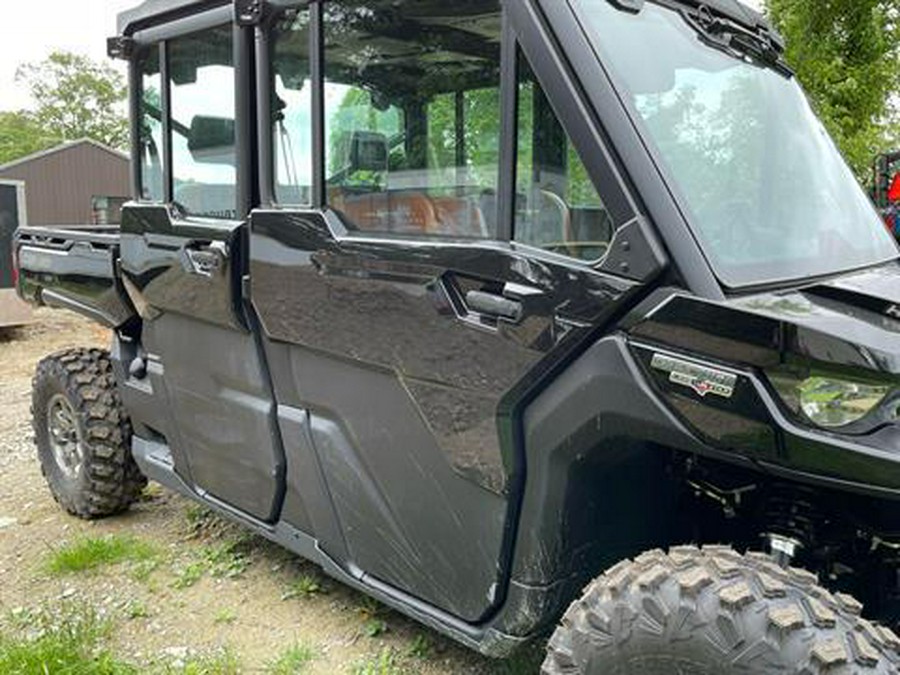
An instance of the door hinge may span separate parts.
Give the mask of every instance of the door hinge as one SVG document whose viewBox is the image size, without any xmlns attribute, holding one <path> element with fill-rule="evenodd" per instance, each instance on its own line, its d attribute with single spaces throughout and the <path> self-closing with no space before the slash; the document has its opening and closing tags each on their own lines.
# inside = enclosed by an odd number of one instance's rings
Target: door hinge
<svg viewBox="0 0 900 675">
<path fill-rule="evenodd" d="M 265 0 L 234 0 L 234 7 L 235 21 L 238 26 L 245 27 L 252 27 L 260 24 L 265 14 L 267 4 Z"/>
</svg>

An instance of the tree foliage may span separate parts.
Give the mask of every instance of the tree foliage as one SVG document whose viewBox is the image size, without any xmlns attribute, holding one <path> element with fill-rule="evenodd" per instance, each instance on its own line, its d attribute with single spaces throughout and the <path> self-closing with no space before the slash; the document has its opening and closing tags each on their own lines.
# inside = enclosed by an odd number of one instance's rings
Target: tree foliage
<svg viewBox="0 0 900 675">
<path fill-rule="evenodd" d="M 24 156 L 50 147 L 62 140 L 57 137 L 48 134 L 35 123 L 26 112 L 0 112 L 0 165 Z"/>
<path fill-rule="evenodd" d="M 17 71 L 16 81 L 28 87 L 36 105 L 35 110 L 24 114 L 31 125 L 40 130 L 39 136 L 59 140 L 73 140 L 88 137 L 116 148 L 127 148 L 129 135 L 124 103 L 127 99 L 127 88 L 124 77 L 107 64 L 95 62 L 86 56 L 56 50 L 44 61 L 22 65 Z"/>
<path fill-rule="evenodd" d="M 787 60 L 794 69 L 826 126 L 859 176 L 868 178 L 873 157 L 900 142 L 900 103 L 897 98 L 900 87 L 900 0 L 766 0 L 767 9 L 775 24 L 787 40 Z"/>
</svg>

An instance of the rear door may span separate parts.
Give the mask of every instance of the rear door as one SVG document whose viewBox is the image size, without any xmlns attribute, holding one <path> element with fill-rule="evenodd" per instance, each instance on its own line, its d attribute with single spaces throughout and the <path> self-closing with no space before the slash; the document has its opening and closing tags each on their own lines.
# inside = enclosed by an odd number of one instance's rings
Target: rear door
<svg viewBox="0 0 900 675">
<path fill-rule="evenodd" d="M 287 461 L 286 517 L 306 522 L 325 551 L 373 584 L 386 584 L 466 620 L 478 621 L 502 600 L 518 502 L 527 473 L 518 439 L 518 413 L 537 387 L 640 289 L 637 278 L 657 272 L 660 260 L 648 252 L 635 211 L 564 76 L 545 59 L 541 78 L 536 77 L 497 0 L 461 3 L 331 0 L 288 10 L 261 31 L 259 60 L 270 65 L 271 109 L 262 109 L 262 192 L 269 205 L 251 216 L 251 279 L 253 304 L 261 321 L 274 382 Z M 652 262 L 641 270 L 612 250 L 613 237 L 625 233 L 631 245 L 621 248 Z M 576 149 L 566 127 L 577 132 L 585 145 Z M 544 86 L 554 81 L 556 101 L 551 105 Z"/>
<path fill-rule="evenodd" d="M 136 35 L 140 50 L 136 66 L 139 83 L 139 132 L 140 200 L 124 207 L 122 229 L 122 269 L 126 287 L 143 319 L 141 341 L 148 363 L 146 380 L 126 387 L 139 434 L 167 443 L 176 472 L 193 488 L 261 521 L 275 521 L 279 508 L 284 465 L 274 419 L 270 382 L 243 304 L 242 280 L 246 272 L 243 216 L 247 206 L 240 189 L 249 175 L 237 169 L 241 155 L 236 139 L 236 45 L 245 33 L 234 26 L 230 7 L 195 15 Z"/>
</svg>

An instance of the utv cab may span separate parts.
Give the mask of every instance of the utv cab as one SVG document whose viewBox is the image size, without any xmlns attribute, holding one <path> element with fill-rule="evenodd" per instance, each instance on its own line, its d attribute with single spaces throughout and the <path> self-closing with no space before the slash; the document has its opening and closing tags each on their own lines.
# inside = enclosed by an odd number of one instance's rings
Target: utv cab
<svg viewBox="0 0 900 675">
<path fill-rule="evenodd" d="M 74 308 L 111 328 L 111 350 L 70 350 L 42 361 L 34 384 L 34 420 L 38 452 L 53 494 L 67 511 L 89 519 L 126 509 L 149 477 L 318 563 L 328 574 L 482 653 L 500 657 L 552 632 L 544 673 L 894 673 L 900 642 L 890 628 L 900 619 L 900 270 L 898 249 L 817 119 L 783 58 L 781 40 L 761 16 L 732 0 L 258 0 L 218 1 L 152 0 L 123 15 L 109 51 L 130 65 L 134 200 L 124 207 L 120 233 L 18 230 L 19 293 L 34 303 Z"/>
</svg>

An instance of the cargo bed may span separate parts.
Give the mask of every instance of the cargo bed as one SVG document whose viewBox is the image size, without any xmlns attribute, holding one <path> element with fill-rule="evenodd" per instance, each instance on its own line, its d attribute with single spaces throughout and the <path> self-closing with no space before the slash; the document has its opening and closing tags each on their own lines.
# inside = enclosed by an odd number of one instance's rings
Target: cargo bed
<svg viewBox="0 0 900 675">
<path fill-rule="evenodd" d="M 136 314 L 122 284 L 121 277 L 117 273 L 120 237 L 118 227 L 72 227 L 21 227 L 15 233 L 14 244 L 19 273 L 17 288 L 20 296 L 32 304 L 70 309 L 112 328 L 121 326 Z"/>
</svg>

